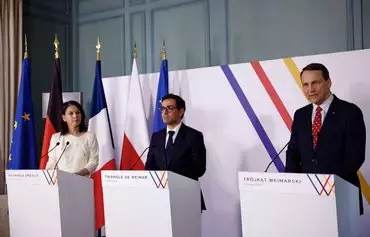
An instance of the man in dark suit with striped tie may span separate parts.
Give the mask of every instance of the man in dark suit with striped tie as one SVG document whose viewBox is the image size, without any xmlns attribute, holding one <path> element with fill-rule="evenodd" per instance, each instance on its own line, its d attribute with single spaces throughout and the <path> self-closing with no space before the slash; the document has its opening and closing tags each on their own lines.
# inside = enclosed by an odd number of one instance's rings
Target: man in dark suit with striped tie
<svg viewBox="0 0 370 237">
<path fill-rule="evenodd" d="M 206 172 L 206 150 L 202 133 L 190 127 L 185 125 L 182 121 L 186 108 L 185 101 L 179 96 L 172 94 L 168 94 L 162 98 L 162 106 L 161 108 L 163 121 L 168 127 L 153 134 L 151 139 L 150 146 L 145 167 L 146 170 L 168 170 L 195 180 L 197 180 Z M 202 193 L 201 196 L 201 203 L 202 211 L 206 209 Z"/>
<path fill-rule="evenodd" d="M 332 82 L 330 78 L 328 69 L 324 65 L 317 63 L 312 63 L 303 68 L 301 75 L 301 79 L 304 93 L 308 100 L 312 103 L 299 109 L 295 112 L 292 128 L 291 138 L 286 155 L 286 172 L 334 174 L 339 176 L 347 181 L 360 188 L 360 182 L 357 173 L 365 159 L 366 130 L 361 109 L 354 104 L 337 98 L 330 90 Z M 360 214 L 363 213 L 362 197 L 360 189 Z"/>
</svg>

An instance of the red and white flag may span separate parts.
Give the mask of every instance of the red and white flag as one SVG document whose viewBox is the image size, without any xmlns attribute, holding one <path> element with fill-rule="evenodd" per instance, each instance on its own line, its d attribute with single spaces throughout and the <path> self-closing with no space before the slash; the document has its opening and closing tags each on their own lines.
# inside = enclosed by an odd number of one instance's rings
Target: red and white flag
<svg viewBox="0 0 370 237">
<path fill-rule="evenodd" d="M 149 146 L 149 138 L 147 125 L 142 94 L 136 60 L 134 58 L 132 68 L 132 73 L 130 78 L 128 96 L 125 127 L 122 150 L 121 157 L 120 170 L 128 170 L 132 169 L 137 170 L 143 170 L 146 159 L 146 155 L 144 154 L 139 161 L 139 157 L 144 150 Z"/>
</svg>

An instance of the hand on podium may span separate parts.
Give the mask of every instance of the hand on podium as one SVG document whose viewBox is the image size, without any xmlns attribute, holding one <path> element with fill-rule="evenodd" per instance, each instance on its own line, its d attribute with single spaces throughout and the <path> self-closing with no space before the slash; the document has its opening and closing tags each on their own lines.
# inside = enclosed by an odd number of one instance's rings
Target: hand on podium
<svg viewBox="0 0 370 237">
<path fill-rule="evenodd" d="M 90 175 L 89 171 L 85 168 L 84 168 L 79 171 L 74 173 L 77 175 L 83 176 L 87 176 Z"/>
</svg>

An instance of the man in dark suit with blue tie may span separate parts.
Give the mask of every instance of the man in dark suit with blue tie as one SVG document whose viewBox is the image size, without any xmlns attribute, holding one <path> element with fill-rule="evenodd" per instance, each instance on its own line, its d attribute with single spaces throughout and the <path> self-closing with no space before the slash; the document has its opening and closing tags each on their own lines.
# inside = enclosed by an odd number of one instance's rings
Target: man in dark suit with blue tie
<svg viewBox="0 0 370 237">
<path fill-rule="evenodd" d="M 334 174 L 339 176 L 347 181 L 360 188 L 360 182 L 357 173 L 365 159 L 366 130 L 361 109 L 354 104 L 340 99 L 331 93 L 331 81 L 328 70 L 324 65 L 317 63 L 313 63 L 306 66 L 302 71 L 300 75 L 304 93 L 308 100 L 313 103 L 299 109 L 295 112 L 292 128 L 291 138 L 286 155 L 286 172 Z M 360 190 L 360 214 L 363 213 L 362 195 Z"/>
<path fill-rule="evenodd" d="M 195 180 L 197 180 L 206 172 L 206 150 L 202 133 L 192 128 L 185 125 L 182 121 L 186 108 L 185 101 L 179 96 L 172 94 L 167 94 L 162 99 L 162 105 L 161 109 L 163 121 L 168 127 L 153 134 L 151 139 L 150 146 L 145 167 L 146 170 L 168 170 Z M 201 197 L 201 203 L 202 211 L 206 209 L 202 194 Z"/>
</svg>

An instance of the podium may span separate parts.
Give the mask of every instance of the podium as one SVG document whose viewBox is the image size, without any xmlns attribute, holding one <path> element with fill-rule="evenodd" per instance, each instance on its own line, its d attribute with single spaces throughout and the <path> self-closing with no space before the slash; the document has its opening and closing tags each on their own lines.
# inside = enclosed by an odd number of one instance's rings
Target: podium
<svg viewBox="0 0 370 237">
<path fill-rule="evenodd" d="M 106 235 L 110 237 L 132 236 L 139 237 L 201 237 L 201 215 L 200 192 L 199 182 L 169 171 L 102 171 L 102 179 L 105 219 Z"/>
<path fill-rule="evenodd" d="M 253 237 L 272 236 L 294 237 L 299 236 L 316 237 L 357 236 L 359 219 L 359 193 L 358 188 L 337 176 L 333 175 L 305 174 L 281 173 L 267 173 L 239 172 L 239 185 L 243 236 Z"/>
<path fill-rule="evenodd" d="M 6 170 L 6 177 L 8 196 L 10 235 L 13 237 L 70 237 L 74 236 L 83 237 L 92 237 L 95 235 L 93 182 L 91 179 L 84 177 L 61 171 L 47 170 Z"/>
</svg>

